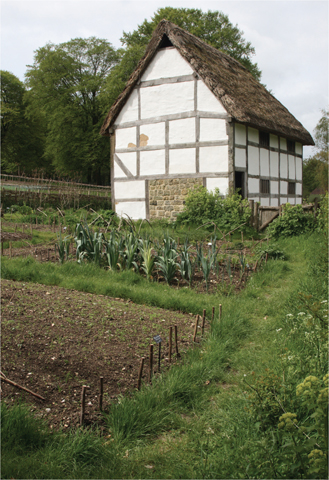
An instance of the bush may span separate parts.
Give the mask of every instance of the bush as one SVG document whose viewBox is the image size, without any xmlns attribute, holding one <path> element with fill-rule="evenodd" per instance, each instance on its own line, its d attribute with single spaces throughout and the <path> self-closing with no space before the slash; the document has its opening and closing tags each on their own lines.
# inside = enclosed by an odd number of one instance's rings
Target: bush
<svg viewBox="0 0 329 480">
<path fill-rule="evenodd" d="M 184 211 L 178 215 L 176 223 L 185 223 L 204 224 L 208 222 L 214 222 L 220 228 L 225 229 L 233 229 L 244 223 L 248 223 L 251 212 L 248 200 L 243 198 L 237 193 L 224 197 L 221 196 L 218 187 L 214 192 L 208 191 L 204 186 L 199 186 L 191 190 L 186 199 Z"/>
<path fill-rule="evenodd" d="M 274 220 L 268 228 L 268 235 L 274 238 L 294 236 L 303 234 L 311 232 L 315 230 L 317 223 L 312 213 L 304 212 L 304 211 L 301 205 L 290 205 L 289 203 L 285 205 L 283 212 L 281 216 Z"/>
</svg>

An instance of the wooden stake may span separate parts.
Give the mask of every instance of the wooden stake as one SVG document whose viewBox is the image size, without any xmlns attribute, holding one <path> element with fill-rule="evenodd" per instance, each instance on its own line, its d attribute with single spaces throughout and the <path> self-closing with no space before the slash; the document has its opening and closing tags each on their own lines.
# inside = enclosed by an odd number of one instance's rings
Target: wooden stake
<svg viewBox="0 0 329 480">
<path fill-rule="evenodd" d="M 197 341 L 196 340 L 197 330 L 198 329 L 199 315 L 196 315 L 196 320 L 194 334 L 193 338 L 193 342 Z"/>
<path fill-rule="evenodd" d="M 149 351 L 149 382 L 151 385 L 152 380 L 153 368 L 153 344 L 150 344 Z"/>
<path fill-rule="evenodd" d="M 45 399 L 45 398 L 39 395 L 24 387 L 12 381 L 7 378 L 2 374 L 1 377 L 1 381 L 2 381 L 11 385 L 17 388 L 27 392 L 32 395 L 44 401 Z"/>
<path fill-rule="evenodd" d="M 145 357 L 143 357 L 141 358 L 141 362 L 140 364 L 138 376 L 137 389 L 140 390 L 141 386 L 141 382 L 143 370 Z"/>
<path fill-rule="evenodd" d="M 212 310 L 212 322 L 214 319 L 215 307 L 213 305 Z"/>
<path fill-rule="evenodd" d="M 204 334 L 205 322 L 206 315 L 206 311 L 204 308 L 203 310 L 202 325 L 202 338 Z"/>
<path fill-rule="evenodd" d="M 83 387 L 82 385 L 81 402 L 80 420 L 80 426 L 83 426 L 84 421 L 85 407 L 85 399 L 86 389 L 88 389 L 88 387 L 84 385 Z"/>
<path fill-rule="evenodd" d="M 22 233 L 24 233 L 24 224 L 22 224 Z"/>
<path fill-rule="evenodd" d="M 170 326 L 169 331 L 169 356 L 168 354 L 169 359 L 169 363 L 171 363 L 172 349 L 172 326 Z"/>
<path fill-rule="evenodd" d="M 219 321 L 221 321 L 222 313 L 222 304 L 219 304 Z"/>
<path fill-rule="evenodd" d="M 4 254 L 4 242 L 1 242 L 1 256 L 5 255 Z"/>
<path fill-rule="evenodd" d="M 103 377 L 100 377 L 100 387 L 99 404 L 99 410 L 102 411 L 103 399 Z"/>
<path fill-rule="evenodd" d="M 176 324 L 174 327 L 175 349 L 177 358 L 178 357 L 180 357 L 180 355 L 178 349 L 178 328 Z"/>
<path fill-rule="evenodd" d="M 15 234 L 17 230 L 17 224 L 15 224 Z"/>
<path fill-rule="evenodd" d="M 49 262 L 50 258 L 50 249 L 47 249 L 47 259 Z"/>
<path fill-rule="evenodd" d="M 243 244 L 244 240 L 243 235 L 243 231 L 241 231 L 241 241 Z"/>
<path fill-rule="evenodd" d="M 10 254 L 10 258 L 12 258 L 12 242 L 9 242 Z"/>
</svg>

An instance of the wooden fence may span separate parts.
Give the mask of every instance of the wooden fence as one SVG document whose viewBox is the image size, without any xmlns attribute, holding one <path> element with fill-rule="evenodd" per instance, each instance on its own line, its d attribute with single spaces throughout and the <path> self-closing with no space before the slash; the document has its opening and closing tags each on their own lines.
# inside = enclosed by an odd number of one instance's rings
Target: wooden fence
<svg viewBox="0 0 329 480">
<path fill-rule="evenodd" d="M 76 190 L 52 192 L 51 190 L 22 190 L 18 188 L 14 190 L 9 190 L 5 188 L 1 188 L 1 200 L 2 208 L 5 209 L 13 205 L 27 205 L 34 209 L 40 207 L 59 207 L 62 209 L 70 208 L 77 209 L 88 205 L 95 209 L 111 209 L 111 198 L 110 194 L 105 196 L 95 193 L 86 192 L 82 194 Z"/>
<path fill-rule="evenodd" d="M 250 225 L 254 227 L 256 230 L 261 231 L 265 229 L 274 219 L 281 215 L 285 204 L 278 206 L 262 206 L 257 202 L 250 200 L 249 203 L 252 212 L 250 220 Z M 313 204 L 302 205 L 303 211 L 313 211 L 315 216 L 318 206 L 317 202 Z"/>
</svg>

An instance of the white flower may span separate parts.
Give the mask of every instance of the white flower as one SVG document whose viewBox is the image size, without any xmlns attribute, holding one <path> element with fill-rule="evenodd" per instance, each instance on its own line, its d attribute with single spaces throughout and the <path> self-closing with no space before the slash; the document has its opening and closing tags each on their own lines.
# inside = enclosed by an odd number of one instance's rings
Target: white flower
<svg viewBox="0 0 329 480">
<path fill-rule="evenodd" d="M 292 314 L 288 314 L 285 316 L 289 317 L 293 317 L 293 315 Z"/>
<path fill-rule="evenodd" d="M 277 329 L 276 328 L 276 332 L 279 332 L 283 329 L 281 328 Z"/>
<path fill-rule="evenodd" d="M 299 316 L 305 315 L 305 312 L 299 312 L 298 315 Z"/>
<path fill-rule="evenodd" d="M 324 300 L 320 302 L 321 304 L 328 303 L 328 301 L 326 300 Z"/>
</svg>

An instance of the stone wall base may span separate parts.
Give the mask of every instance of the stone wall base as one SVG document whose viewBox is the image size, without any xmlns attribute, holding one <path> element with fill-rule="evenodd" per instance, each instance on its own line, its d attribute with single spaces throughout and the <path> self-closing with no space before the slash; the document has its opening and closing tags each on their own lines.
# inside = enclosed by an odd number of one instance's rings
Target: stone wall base
<svg viewBox="0 0 329 480">
<path fill-rule="evenodd" d="M 197 185 L 203 185 L 203 178 L 180 178 L 176 179 L 149 180 L 149 213 L 150 219 L 156 219 L 165 218 L 174 220 L 179 213 L 183 211 L 186 197 L 190 189 Z"/>
</svg>

